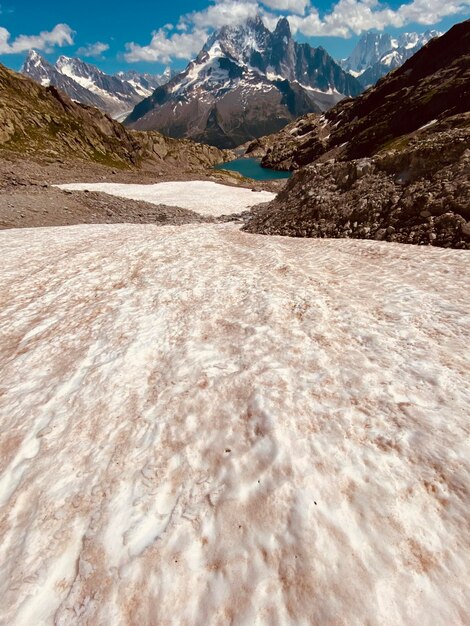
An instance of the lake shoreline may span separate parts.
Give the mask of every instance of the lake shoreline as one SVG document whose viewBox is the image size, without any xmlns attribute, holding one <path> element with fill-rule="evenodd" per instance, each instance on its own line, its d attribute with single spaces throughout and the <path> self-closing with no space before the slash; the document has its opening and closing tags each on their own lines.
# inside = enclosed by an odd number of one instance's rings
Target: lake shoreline
<svg viewBox="0 0 470 626">
<path fill-rule="evenodd" d="M 258 181 L 275 180 L 285 180 L 291 177 L 292 173 L 290 172 L 274 170 L 262 167 L 260 159 L 252 158 L 244 158 L 242 157 L 229 162 L 218 164 L 213 168 L 217 170 L 233 171 L 238 173 L 247 178 Z"/>
</svg>

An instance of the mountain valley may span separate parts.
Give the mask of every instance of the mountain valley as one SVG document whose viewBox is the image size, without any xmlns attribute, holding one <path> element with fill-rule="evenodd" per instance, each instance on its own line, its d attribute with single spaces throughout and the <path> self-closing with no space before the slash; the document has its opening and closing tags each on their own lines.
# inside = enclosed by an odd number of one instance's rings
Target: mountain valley
<svg viewBox="0 0 470 626">
<path fill-rule="evenodd" d="M 470 616 L 470 446 L 468 414 L 470 403 L 470 288 L 470 20 L 458 22 L 439 38 L 436 31 L 396 35 L 368 33 L 341 66 L 323 48 L 296 42 L 285 17 L 268 29 L 261 18 L 228 17 L 212 31 L 199 55 L 183 71 L 155 76 L 138 70 L 107 74 L 75 57 L 61 56 L 53 65 L 33 50 L 20 74 L 0 64 L 0 564 L 0 624 L 11 626 L 410 626 L 469 626 Z M 198 49 L 208 33 L 196 31 L 197 21 L 252 8 L 250 3 L 212 3 L 155 30 L 150 45 L 136 49 L 165 66 L 175 41 L 179 52 L 194 35 Z M 114 4 L 105 11 L 106 24 L 121 7 L 127 25 L 148 18 L 148 11 Z M 312 11 L 294 19 L 338 27 L 305 2 L 272 2 Z M 359 3 L 367 15 L 389 16 L 394 9 L 370 1 Z M 0 46 L 25 44 L 0 27 Z M 357 6 L 350 0 L 338 3 L 337 12 Z M 266 171 L 291 177 L 271 180 Z M 112 42 L 112 28 L 99 39 Z"/>
<path fill-rule="evenodd" d="M 107 75 L 98 68 L 77 58 L 59 57 L 53 65 L 34 50 L 30 51 L 20 72 L 44 86 L 55 86 L 77 102 L 96 107 L 134 128 L 144 130 L 158 130 L 171 137 L 192 139 L 224 148 L 233 148 L 251 139 L 269 135 L 305 113 L 324 111 L 332 107 L 343 97 L 356 96 L 390 71 L 399 67 L 431 39 L 443 34 L 432 30 L 421 33 L 405 33 L 396 38 L 387 33 L 367 33 L 363 35 L 349 57 L 336 63 L 322 47 L 312 48 L 307 44 L 299 44 L 293 39 L 288 21 L 282 18 L 271 32 L 259 17 L 234 28 L 225 27 L 213 33 L 199 54 L 184 71 L 178 73 L 168 68 L 161 74 L 140 73 L 132 70 L 120 71 L 113 75 Z M 270 110 L 270 116 L 261 113 Z"/>
</svg>

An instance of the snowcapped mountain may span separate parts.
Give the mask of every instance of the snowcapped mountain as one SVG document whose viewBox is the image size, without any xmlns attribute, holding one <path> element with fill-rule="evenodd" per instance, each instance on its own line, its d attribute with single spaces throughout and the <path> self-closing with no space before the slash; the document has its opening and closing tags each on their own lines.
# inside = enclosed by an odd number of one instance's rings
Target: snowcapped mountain
<svg viewBox="0 0 470 626">
<path fill-rule="evenodd" d="M 64 92 L 75 101 L 102 109 L 116 118 L 129 113 L 135 105 L 153 92 L 155 88 L 168 80 L 168 75 L 156 76 L 148 74 L 141 75 L 136 72 L 122 72 L 114 76 L 106 74 L 97 67 L 84 62 L 80 58 L 59 57 L 54 65 L 50 63 L 35 51 L 31 49 L 20 72 L 44 86 L 53 85 Z"/>
<path fill-rule="evenodd" d="M 323 48 L 313 48 L 307 44 L 299 44 L 292 39 L 289 23 L 286 19 L 280 19 L 274 32 L 268 30 L 259 17 L 238 26 L 225 26 L 211 36 L 196 59 L 165 85 L 160 87 L 148 98 L 137 105 L 125 123 L 140 130 L 158 130 L 172 137 L 187 137 L 221 147 L 234 147 L 254 138 L 275 132 L 300 115 L 328 109 L 345 96 L 358 95 L 362 88 L 358 81 L 339 67 Z"/>
<path fill-rule="evenodd" d="M 376 33 L 368 32 L 362 36 L 349 57 L 341 61 L 341 66 L 353 75 L 358 76 L 379 61 L 383 56 L 394 48 L 391 35 L 387 33 Z"/>
<path fill-rule="evenodd" d="M 358 79 L 364 87 L 368 87 L 390 71 L 400 66 L 433 38 L 441 36 L 440 32 L 432 30 L 421 33 L 404 33 L 395 39 L 388 33 L 378 33 L 368 32 L 362 36 L 351 54 L 348 58 L 341 61 L 341 67 Z"/>
<path fill-rule="evenodd" d="M 139 94 L 144 98 L 150 96 L 156 88 L 168 82 L 176 73 L 168 67 L 162 75 L 155 75 L 147 73 L 142 74 L 133 70 L 117 72 L 116 77 L 130 84 L 138 94 Z"/>
<path fill-rule="evenodd" d="M 138 94 L 132 85 L 115 76 L 107 75 L 95 66 L 88 64 L 77 58 L 72 58 L 60 56 L 54 65 L 61 74 L 67 76 L 86 89 L 101 98 L 104 104 L 101 108 L 106 110 L 115 115 L 132 108 L 136 102 L 141 100 L 142 96 Z"/>
<path fill-rule="evenodd" d="M 67 75 L 61 73 L 56 67 L 50 63 L 35 51 L 31 49 L 21 69 L 21 73 L 27 76 L 43 86 L 53 85 L 65 93 L 74 100 L 81 103 L 102 108 L 103 103 L 101 98 L 75 81 Z"/>
</svg>

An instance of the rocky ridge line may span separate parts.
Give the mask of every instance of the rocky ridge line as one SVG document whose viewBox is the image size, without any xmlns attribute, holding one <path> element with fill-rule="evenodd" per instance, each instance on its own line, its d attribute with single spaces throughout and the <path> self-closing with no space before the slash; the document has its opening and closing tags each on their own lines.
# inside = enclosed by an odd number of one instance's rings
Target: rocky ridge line
<svg viewBox="0 0 470 626">
<path fill-rule="evenodd" d="M 431 41 L 403 66 L 380 81 L 377 86 L 356 99 L 344 101 L 323 115 L 307 115 L 280 133 L 249 145 L 246 153 L 263 156 L 263 165 L 281 169 L 299 169 L 281 194 L 269 205 L 256 211 L 246 229 L 256 233 L 314 237 L 345 237 L 374 239 L 469 249 L 470 243 L 470 20 L 455 26 L 443 37 Z"/>
<path fill-rule="evenodd" d="M 163 162 L 186 169 L 211 167 L 215 164 L 232 158 L 232 153 L 209 146 L 195 143 L 189 140 L 178 140 L 167 138 L 157 132 L 142 133 L 129 130 L 97 109 L 74 102 L 53 86 L 43 87 L 31 80 L 0 65 L 0 150 L 6 155 L 20 155 L 24 160 L 53 159 L 68 162 L 75 159 L 122 169 L 147 167 L 151 168 Z"/>
</svg>

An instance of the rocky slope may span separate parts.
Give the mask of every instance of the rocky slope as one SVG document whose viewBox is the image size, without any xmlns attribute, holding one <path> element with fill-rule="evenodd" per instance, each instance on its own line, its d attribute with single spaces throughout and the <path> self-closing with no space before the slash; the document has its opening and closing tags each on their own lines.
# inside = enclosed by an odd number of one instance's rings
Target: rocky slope
<svg viewBox="0 0 470 626">
<path fill-rule="evenodd" d="M 138 104 L 125 122 L 130 127 L 145 130 L 155 129 L 174 137 L 188 137 L 222 147 L 235 147 L 251 139 L 277 131 L 300 115 L 329 108 L 345 95 L 357 95 L 362 88 L 354 78 L 342 70 L 322 48 L 312 48 L 306 44 L 298 44 L 292 38 L 287 20 L 281 18 L 274 32 L 269 31 L 259 17 L 236 27 L 224 27 L 210 38 L 195 61 L 168 83 L 157 89 L 151 97 Z"/>
<path fill-rule="evenodd" d="M 314 237 L 345 237 L 382 240 L 470 249 L 470 114 L 465 114 L 447 119 L 419 132 L 401 139 L 387 149 L 370 158 L 313 164 L 301 169 L 291 180 L 274 202 L 256 211 L 246 228 L 249 232 L 279 235 Z"/>
<path fill-rule="evenodd" d="M 21 155 L 22 159 L 82 160 L 119 168 L 140 167 L 154 167 L 164 162 L 185 169 L 208 167 L 230 158 L 230 154 L 209 146 L 203 146 L 187 140 L 176 140 L 164 137 L 157 132 L 141 133 L 130 131 L 97 109 L 76 103 L 52 86 L 42 87 L 31 80 L 0 65 L 0 151 L 6 155 Z"/>
<path fill-rule="evenodd" d="M 262 164 L 277 169 L 294 169 L 312 162 L 323 155 L 345 158 L 358 158 L 370 156 L 399 137 L 415 131 L 429 122 L 467 111 L 470 107 L 470 20 L 455 26 L 443 36 L 430 42 L 402 66 L 385 77 L 375 86 L 357 98 L 344 100 L 321 116 L 309 116 L 301 119 L 274 137 L 263 140 L 267 153 Z"/>
<path fill-rule="evenodd" d="M 400 66 L 433 38 L 443 34 L 433 30 L 422 33 L 404 33 L 398 37 L 393 37 L 388 33 L 366 33 L 362 36 L 349 57 L 341 61 L 340 65 L 347 71 L 357 78 L 364 88 L 368 87 L 374 84 L 384 75 Z"/>
<path fill-rule="evenodd" d="M 135 224 L 177 225 L 188 223 L 210 221 L 215 220 L 199 215 L 193 211 L 170 205 L 159 205 L 111 196 L 105 193 L 87 192 L 64 192 L 56 187 L 42 185 L 28 186 L 23 184 L 9 190 L 2 189 L 0 196 L 0 230 L 9 229 L 63 226 L 83 224 L 114 224 L 118 223 Z"/>
<path fill-rule="evenodd" d="M 446 35 L 429 43 L 402 67 L 392 73 L 359 98 L 342 103 L 322 116 L 309 116 L 280 134 L 248 148 L 253 152 L 268 151 L 262 162 L 266 165 L 294 169 L 308 165 L 292 178 L 285 189 L 274 202 L 258 211 L 247 227 L 250 232 L 319 237 L 355 237 L 466 248 L 470 246 L 470 20 L 452 28 Z"/>
<path fill-rule="evenodd" d="M 147 74 L 142 75 L 135 72 L 121 72 L 114 76 L 106 74 L 97 67 L 85 62 L 78 58 L 71 58 L 64 56 L 59 57 L 54 65 L 50 63 L 35 51 L 31 49 L 20 72 L 44 86 L 52 85 L 59 89 L 75 101 L 100 108 L 115 117 L 119 117 L 130 112 L 137 103 L 152 93 L 156 87 L 166 82 L 171 76 L 167 73 L 161 76 L 155 76 Z"/>
</svg>

